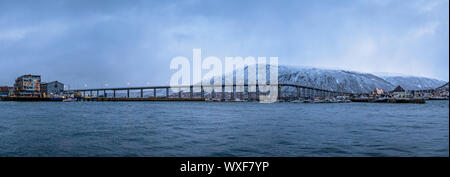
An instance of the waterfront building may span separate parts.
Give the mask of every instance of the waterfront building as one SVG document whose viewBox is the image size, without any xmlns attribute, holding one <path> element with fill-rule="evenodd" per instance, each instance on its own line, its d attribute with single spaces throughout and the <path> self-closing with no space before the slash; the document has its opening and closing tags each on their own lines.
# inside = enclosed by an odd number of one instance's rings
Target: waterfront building
<svg viewBox="0 0 450 177">
<path fill-rule="evenodd" d="M 64 90 L 64 84 L 60 82 L 56 81 L 52 81 L 54 82 L 42 83 L 41 84 L 41 93 L 45 96 L 51 96 L 59 95 L 63 94 Z"/>
<path fill-rule="evenodd" d="M 14 87 L 8 87 L 9 92 L 8 96 L 14 95 Z"/>
<path fill-rule="evenodd" d="M 0 97 L 5 97 L 9 96 L 9 87 L 7 86 L 0 86 Z"/>
<path fill-rule="evenodd" d="M 397 92 L 405 92 L 405 91 L 400 85 L 396 87 L 393 91 L 394 93 Z"/>
<path fill-rule="evenodd" d="M 40 89 L 41 77 L 38 75 L 24 75 L 17 78 L 14 85 L 14 94 L 18 96 L 38 96 L 40 95 L 41 87 Z"/>
<path fill-rule="evenodd" d="M 402 98 L 407 97 L 409 96 L 407 92 L 408 91 L 405 91 L 400 85 L 398 86 L 392 91 L 392 95 L 393 97 Z"/>
<path fill-rule="evenodd" d="M 372 95 L 380 95 L 384 94 L 383 90 L 378 88 L 376 88 L 372 91 Z"/>
</svg>

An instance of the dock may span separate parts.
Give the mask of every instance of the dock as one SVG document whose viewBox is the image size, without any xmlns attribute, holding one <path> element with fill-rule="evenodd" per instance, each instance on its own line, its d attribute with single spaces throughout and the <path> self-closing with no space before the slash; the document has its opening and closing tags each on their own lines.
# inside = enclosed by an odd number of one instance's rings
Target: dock
<svg viewBox="0 0 450 177">
<path fill-rule="evenodd" d="M 16 101 L 33 102 L 60 102 L 64 100 L 61 98 L 52 98 L 34 97 L 0 97 L 0 101 Z"/>
<path fill-rule="evenodd" d="M 121 101 L 187 101 L 196 102 L 205 101 L 205 99 L 199 98 L 151 98 L 153 97 L 147 98 L 106 98 L 99 97 L 95 98 L 80 98 L 79 102 L 80 101 L 104 101 L 108 102 Z"/>
<path fill-rule="evenodd" d="M 421 104 L 425 104 L 426 102 L 424 98 L 388 98 L 382 99 L 364 98 L 352 98 L 351 101 L 354 102 L 361 102 L 378 103 L 410 103 Z"/>
</svg>

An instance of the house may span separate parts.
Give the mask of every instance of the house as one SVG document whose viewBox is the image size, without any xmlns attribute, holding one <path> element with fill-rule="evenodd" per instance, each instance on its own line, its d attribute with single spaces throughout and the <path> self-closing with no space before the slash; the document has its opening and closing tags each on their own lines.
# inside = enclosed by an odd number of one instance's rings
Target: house
<svg viewBox="0 0 450 177">
<path fill-rule="evenodd" d="M 396 87 L 393 91 L 394 93 L 397 92 L 405 92 L 405 91 L 400 85 Z"/>
<path fill-rule="evenodd" d="M 396 87 L 392 92 L 392 96 L 395 97 L 400 98 L 404 98 L 409 96 L 407 91 L 405 91 L 400 85 Z"/>
</svg>

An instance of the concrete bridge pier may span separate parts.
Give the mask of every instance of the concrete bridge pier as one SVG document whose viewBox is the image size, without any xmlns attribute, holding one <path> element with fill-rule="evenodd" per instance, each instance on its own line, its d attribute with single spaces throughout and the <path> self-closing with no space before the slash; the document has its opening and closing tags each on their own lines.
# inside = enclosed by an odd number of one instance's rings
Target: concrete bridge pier
<svg viewBox="0 0 450 177">
<path fill-rule="evenodd" d="M 249 89 L 247 85 L 247 90 L 244 85 L 244 88 L 242 98 L 244 99 L 246 95 L 248 100 L 249 97 L 248 94 L 248 89 Z"/>
<path fill-rule="evenodd" d="M 166 91 L 166 98 L 169 98 L 169 88 L 167 86 Z"/>
<path fill-rule="evenodd" d="M 278 100 L 282 99 L 281 98 L 281 94 L 282 96 L 281 91 L 281 87 L 283 86 L 279 85 L 278 88 Z"/>
<path fill-rule="evenodd" d="M 221 90 L 222 88 L 221 92 L 222 90 L 221 95 L 221 100 L 224 100 L 225 98 L 225 85 L 222 85 L 222 86 Z"/>
<path fill-rule="evenodd" d="M 302 88 L 300 87 L 298 87 L 298 98 L 301 98 L 302 96 Z"/>
<path fill-rule="evenodd" d="M 154 98 L 156 98 L 156 88 L 154 88 L 153 91 Z"/>
<path fill-rule="evenodd" d="M 203 100 L 204 96 L 204 90 L 202 85 L 200 89 L 201 89 L 201 97 Z"/>
<path fill-rule="evenodd" d="M 259 98 L 260 93 L 259 86 L 260 85 L 256 85 L 256 98 L 254 99 L 258 100 Z"/>
<path fill-rule="evenodd" d="M 304 88 L 300 87 L 300 91 L 301 97 L 305 97 Z"/>
<path fill-rule="evenodd" d="M 234 100 L 235 99 L 235 95 L 236 87 L 235 85 L 232 86 L 231 99 Z"/>
<path fill-rule="evenodd" d="M 143 94 L 143 89 L 140 89 L 140 97 L 143 98 L 144 97 Z"/>
</svg>

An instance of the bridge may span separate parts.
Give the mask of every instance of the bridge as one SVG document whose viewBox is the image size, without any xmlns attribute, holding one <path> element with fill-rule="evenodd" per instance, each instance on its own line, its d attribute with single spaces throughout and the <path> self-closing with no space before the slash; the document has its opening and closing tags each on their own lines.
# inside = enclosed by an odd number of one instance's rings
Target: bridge
<svg viewBox="0 0 450 177">
<path fill-rule="evenodd" d="M 191 99 L 200 97 L 202 99 L 208 97 L 224 100 L 228 94 L 233 101 L 235 98 L 243 99 L 246 94 L 248 99 L 258 99 L 261 93 L 260 88 L 265 86 L 278 88 L 278 99 L 297 99 L 303 97 L 307 97 L 311 98 L 315 97 L 346 96 L 352 95 L 354 93 L 348 93 L 328 90 L 293 84 L 270 84 L 266 85 L 250 84 L 236 84 L 232 85 L 223 85 L 219 86 L 211 85 L 189 85 L 167 86 L 157 86 L 135 87 L 107 88 L 81 89 L 66 90 L 65 92 L 71 94 L 79 93 L 84 98 L 88 97 L 91 98 L 107 98 L 108 96 L 107 92 L 112 92 L 111 98 L 118 98 L 116 92 L 121 91 L 126 91 L 126 98 L 130 98 L 130 91 L 139 91 L 140 93 L 139 98 L 144 98 L 144 91 L 151 90 L 153 91 L 153 96 L 148 98 L 174 98 L 183 99 L 187 97 Z M 211 87 L 221 87 L 220 92 L 214 91 L 210 92 L 210 94 L 205 94 L 205 88 L 209 87 L 212 91 Z M 295 96 L 292 92 L 286 93 L 282 93 L 282 87 L 290 87 L 294 89 Z M 161 97 L 157 95 L 159 90 L 165 90 L 165 95 Z M 243 92 L 237 92 L 237 87 L 243 88 Z M 254 87 L 255 91 L 251 92 L 249 91 L 248 87 Z M 180 91 L 170 93 L 170 88 Z M 226 88 L 230 90 L 228 92 Z M 187 92 L 182 90 L 188 90 Z M 196 95 L 200 94 L 200 96 Z"/>
<path fill-rule="evenodd" d="M 447 83 L 439 87 L 432 89 L 417 90 L 415 90 L 413 91 L 420 92 L 433 92 L 438 90 L 447 89 L 448 91 L 449 87 L 449 82 L 447 82 Z"/>
<path fill-rule="evenodd" d="M 443 85 L 432 89 L 428 89 L 414 90 L 409 90 L 409 92 L 416 93 L 421 93 L 419 94 L 426 93 L 433 93 L 447 91 L 449 90 L 449 84 L 447 81 L 447 83 Z"/>
<path fill-rule="evenodd" d="M 418 95 L 423 96 L 427 94 L 433 96 L 448 96 L 449 86 L 449 82 L 447 82 L 447 83 L 439 87 L 432 89 L 413 90 L 409 90 L 409 92 L 413 93 L 413 95 Z"/>
<path fill-rule="evenodd" d="M 284 84 L 271 84 L 267 85 L 249 84 L 239 84 L 215 86 L 216 85 L 189 85 L 167 86 L 157 86 L 135 87 L 102 88 L 86 89 L 74 89 L 65 91 L 66 93 L 73 94 L 78 93 L 83 98 L 108 98 L 107 92 L 112 92 L 109 98 L 121 98 L 121 100 L 132 100 L 130 96 L 130 91 L 140 91 L 139 98 L 144 99 L 144 91 L 151 90 L 153 91 L 153 96 L 149 97 L 147 95 L 148 100 L 195 100 L 209 98 L 225 100 L 223 99 L 229 99 L 233 100 L 237 98 L 244 99 L 246 95 L 248 100 L 257 100 L 261 94 L 266 94 L 261 92 L 259 87 L 265 86 L 278 88 L 278 99 L 290 100 L 302 98 L 327 97 L 362 95 L 369 95 L 369 93 L 353 93 L 334 91 L 306 86 L 295 84 Z M 444 89 L 448 89 L 448 83 L 435 89 L 413 90 L 408 91 L 416 94 L 423 95 L 423 93 L 432 93 Z M 210 90 L 213 87 L 221 87 L 220 91 L 214 91 L 206 93 L 204 89 L 209 87 Z M 116 91 L 126 91 L 126 97 L 117 97 Z M 165 90 L 165 95 L 160 96 L 156 93 L 161 90 Z M 237 87 L 241 87 L 243 88 L 241 92 L 237 92 Z M 179 91 L 170 93 L 170 89 L 172 88 Z M 248 87 L 255 87 L 254 91 L 249 91 Z M 290 87 L 291 89 L 285 89 L 284 94 L 282 87 Z M 231 87 L 233 91 L 229 91 Z M 225 98 L 229 96 L 231 98 Z"/>
</svg>

